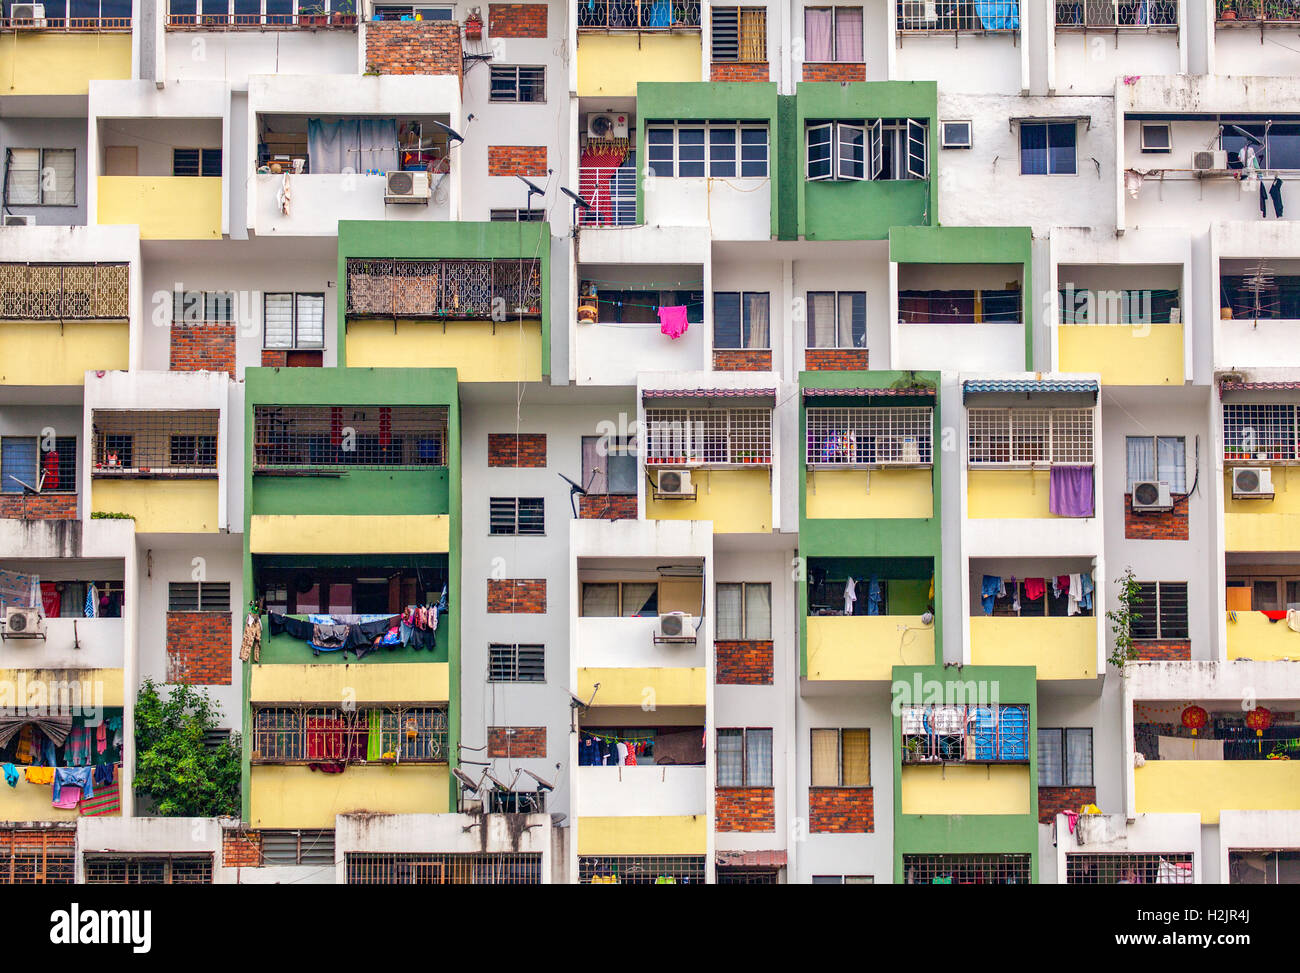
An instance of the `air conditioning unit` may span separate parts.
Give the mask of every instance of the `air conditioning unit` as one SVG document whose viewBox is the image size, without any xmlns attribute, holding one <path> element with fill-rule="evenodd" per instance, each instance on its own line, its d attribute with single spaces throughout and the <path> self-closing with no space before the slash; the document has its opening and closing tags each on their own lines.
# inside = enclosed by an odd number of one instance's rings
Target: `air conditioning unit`
<svg viewBox="0 0 1300 973">
<path fill-rule="evenodd" d="M 1245 499 L 1258 498 L 1271 499 L 1274 495 L 1271 479 L 1271 469 L 1264 467 L 1244 467 L 1232 469 L 1232 493 L 1234 499 Z"/>
<path fill-rule="evenodd" d="M 1207 172 L 1226 171 L 1228 167 L 1227 152 L 1223 150 L 1201 150 L 1193 152 L 1191 168 L 1196 171 Z"/>
<path fill-rule="evenodd" d="M 592 113 L 587 116 L 587 138 L 603 139 L 622 138 L 628 138 L 628 120 L 626 114 L 616 113 Z"/>
<path fill-rule="evenodd" d="M 656 487 L 656 493 L 662 496 L 695 497 L 695 493 L 690 472 L 682 470 L 661 470 L 657 472 Z"/>
<path fill-rule="evenodd" d="M 696 622 L 693 616 L 679 611 L 658 616 L 655 639 L 658 642 L 696 642 Z"/>
<path fill-rule="evenodd" d="M 10 214 L 3 214 L 3 226 L 29 226 L 35 224 L 34 218 L 30 215 Z"/>
<path fill-rule="evenodd" d="M 44 638 L 45 634 L 42 615 L 39 609 L 31 608 L 19 608 L 10 606 L 6 608 L 4 634 L 5 638 Z"/>
<path fill-rule="evenodd" d="M 12 4 L 10 16 L 11 20 L 23 22 L 32 21 L 37 26 L 45 26 L 45 6 L 41 3 L 28 3 L 24 4 Z"/>
<path fill-rule="evenodd" d="M 903 29 L 924 29 L 935 24 L 938 19 L 936 0 L 904 0 L 900 5 L 899 16 L 900 22 L 899 26 Z"/>
<path fill-rule="evenodd" d="M 399 170 L 386 172 L 385 203 L 417 203 L 428 204 L 431 194 L 429 175 L 427 171 L 406 171 Z"/>
<path fill-rule="evenodd" d="M 1168 482 L 1162 481 L 1139 481 L 1134 484 L 1132 495 L 1132 508 L 1134 512 L 1145 512 L 1168 511 L 1172 509 L 1172 500 Z"/>
</svg>

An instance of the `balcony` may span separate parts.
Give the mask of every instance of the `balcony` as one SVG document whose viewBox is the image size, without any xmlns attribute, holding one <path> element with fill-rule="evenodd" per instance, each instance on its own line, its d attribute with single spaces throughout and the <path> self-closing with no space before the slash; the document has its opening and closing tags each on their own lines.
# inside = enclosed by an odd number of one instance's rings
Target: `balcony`
<svg viewBox="0 0 1300 973">
<path fill-rule="evenodd" d="M 129 4 L 125 6 L 126 17 L 67 18 L 64 0 L 44 4 L 46 16 L 36 20 L 5 18 L 0 22 L 0 33 L 14 35 L 0 44 L 0 70 L 10 81 L 6 95 L 62 95 L 86 97 L 92 80 L 125 80 L 131 78 L 132 23 Z"/>
<path fill-rule="evenodd" d="M 220 239 L 222 235 L 222 179 L 197 176 L 136 176 L 100 175 L 98 179 L 98 208 L 96 220 L 99 224 L 139 224 L 141 239 L 172 240 L 197 240 Z"/>
<path fill-rule="evenodd" d="M 1217 10 L 1216 23 L 1218 27 L 1292 26 L 1300 23 L 1300 6 L 1291 0 L 1217 0 L 1216 6 Z"/>
<path fill-rule="evenodd" d="M 1104 385 L 1182 385 L 1185 372 L 1184 336 L 1180 294 L 1178 288 L 1182 267 L 1144 267 L 1139 269 L 1149 283 L 1140 288 L 1105 287 L 1105 275 L 1095 273 L 1095 268 L 1061 266 L 1059 273 L 1061 281 L 1069 281 L 1059 290 L 1058 369 L 1064 372 L 1100 373 Z M 1153 289 L 1150 283 L 1167 282 L 1169 286 Z M 1123 283 L 1123 278 L 1115 277 L 1114 283 Z"/>
<path fill-rule="evenodd" d="M 1006 33 L 1019 31 L 1019 0 L 897 0 L 897 30 L 899 34 L 974 33 Z"/>
<path fill-rule="evenodd" d="M 1142 30 L 1147 29 L 1176 29 L 1178 25 L 1178 0 L 1056 0 L 1056 29 Z"/>
<path fill-rule="evenodd" d="M 935 636 L 933 618 L 928 624 L 921 615 L 887 614 L 875 616 L 808 617 L 807 622 L 807 678 L 811 681 L 889 681 L 894 665 L 933 665 L 935 660 Z"/>
<path fill-rule="evenodd" d="M 593 700 L 593 705 L 641 707 L 647 700 L 653 700 L 656 707 L 702 707 L 706 705 L 708 672 L 705 668 L 676 667 L 670 668 L 626 667 L 580 667 L 577 671 L 577 682 L 572 692 L 585 700 Z"/>
<path fill-rule="evenodd" d="M 704 816 L 707 812 L 706 786 L 707 770 L 704 766 L 650 765 L 612 767 L 578 767 L 576 792 L 577 800 L 576 815 L 580 818 L 618 817 L 627 815 L 661 817 L 686 816 Z"/>
<path fill-rule="evenodd" d="M 700 30 L 700 5 L 698 0 L 651 0 L 645 4 L 637 0 L 579 0 L 577 7 L 577 24 L 579 31 L 606 31 L 611 30 L 656 31 Z"/>
<path fill-rule="evenodd" d="M 635 386 L 638 373 L 645 371 L 696 371 L 703 366 L 705 351 L 703 268 L 698 265 L 671 265 L 650 267 L 615 264 L 583 264 L 578 267 L 579 292 L 576 343 L 579 383 L 586 384 Z M 686 307 L 686 331 L 675 339 L 663 333 L 657 309 L 671 306 Z"/>
<path fill-rule="evenodd" d="M 666 643 L 656 642 L 657 613 L 646 617 L 580 617 L 577 621 L 577 659 L 580 668 L 636 669 L 641 668 L 671 668 L 698 669 L 706 664 L 706 640 L 702 629 L 695 641 Z M 700 601 L 696 595 L 680 603 L 681 609 L 698 617 Z"/>
<path fill-rule="evenodd" d="M 904 707 L 901 712 L 901 812 L 905 815 L 1027 815 L 1032 812 L 1030 717 L 1028 705 L 977 705 Z"/>
<path fill-rule="evenodd" d="M 1097 676 L 1099 621 L 1094 616 L 1070 617 L 974 617 L 970 618 L 971 663 L 977 665 L 1034 666 L 1039 680 L 1069 680 L 1092 679 Z"/>
<path fill-rule="evenodd" d="M 591 209 L 580 209 L 578 215 L 579 225 L 585 227 L 619 227 L 636 225 L 637 172 L 634 166 L 614 166 L 582 165 L 579 169 L 579 195 L 590 204 Z"/>
<path fill-rule="evenodd" d="M 576 7 L 578 38 L 577 92 L 581 96 L 636 97 L 638 81 L 701 81 L 700 0 L 652 0 L 648 4 L 632 0 L 579 0 Z"/>
<path fill-rule="evenodd" d="M 1300 761 L 1293 758 L 1289 760 L 1215 760 L 1211 759 L 1149 760 L 1142 766 L 1134 769 L 1135 802 L 1138 813 L 1200 813 L 1202 825 L 1218 825 L 1221 810 L 1300 810 Z"/>
<path fill-rule="evenodd" d="M 908 264 L 899 266 L 896 301 L 898 314 L 897 343 L 894 359 L 897 368 L 927 367 L 969 371 L 997 371 L 1017 368 L 1025 356 L 1025 329 L 1022 313 L 1022 268 L 1014 265 L 940 265 Z"/>
<path fill-rule="evenodd" d="M 1287 624 L 1284 617 L 1277 621 L 1262 611 L 1243 610 L 1227 611 L 1227 660 L 1245 659 L 1257 661 L 1300 661 L 1300 634 L 1292 630 Z"/>
<path fill-rule="evenodd" d="M 1261 259 L 1224 259 L 1220 260 L 1219 292 L 1222 306 L 1217 313 L 1215 362 L 1235 368 L 1250 367 L 1294 367 L 1300 364 L 1295 337 L 1300 331 L 1300 261 Z"/>
<path fill-rule="evenodd" d="M 120 670 L 124 663 L 123 619 L 118 617 L 86 618 L 69 615 L 44 618 L 45 640 L 5 640 L 0 646 L 0 667 L 27 666 L 38 664 L 49 669 L 106 670 Z"/>
<path fill-rule="evenodd" d="M 1300 542 L 1300 472 L 1297 468 L 1296 405 L 1284 402 L 1242 401 L 1225 385 L 1223 394 L 1233 396 L 1222 405 L 1224 449 L 1224 526 L 1225 548 L 1228 552 L 1276 552 L 1296 550 Z M 1263 474 L 1246 472 L 1262 468 Z"/>
<path fill-rule="evenodd" d="M 967 502 L 970 519 L 1036 519 L 1055 518 L 1088 519 L 1096 517 L 1093 441 L 1093 408 L 969 408 L 967 417 L 968 437 Z"/>
<path fill-rule="evenodd" d="M 169 0 L 165 26 L 168 31 L 241 31 L 356 30 L 358 20 L 355 0 L 304 0 L 294 13 L 294 4 L 280 4 L 284 12 L 271 12 L 276 5 L 273 1 L 266 11 L 241 12 L 238 8 L 255 7 L 259 4 L 243 4 L 236 2 L 234 12 L 212 13 L 210 0 L 199 9 L 196 0 Z"/>
</svg>

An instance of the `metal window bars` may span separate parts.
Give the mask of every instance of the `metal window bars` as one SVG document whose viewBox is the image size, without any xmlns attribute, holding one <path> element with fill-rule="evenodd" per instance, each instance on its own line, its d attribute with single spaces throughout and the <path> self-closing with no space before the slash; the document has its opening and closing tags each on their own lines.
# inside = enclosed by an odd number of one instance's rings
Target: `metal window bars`
<svg viewBox="0 0 1300 973">
<path fill-rule="evenodd" d="M 999 704 L 967 705 L 904 706 L 901 712 L 902 728 L 901 758 L 904 763 L 958 763 L 1027 762 L 1029 758 L 1029 713 L 1027 704 Z"/>
<path fill-rule="evenodd" d="M 1222 406 L 1224 455 L 1224 461 L 1246 461 L 1263 464 L 1294 461 L 1300 457 L 1297 441 L 1300 428 L 1297 413 L 1300 406 L 1277 403 L 1233 403 Z"/>
<path fill-rule="evenodd" d="M 77 32 L 108 32 L 131 31 L 133 18 L 129 17 L 76 17 L 4 18 L 0 23 L 4 29 L 17 31 L 26 30 Z"/>
<path fill-rule="evenodd" d="M 316 0 L 314 12 L 306 12 L 307 3 L 300 3 L 298 13 L 274 13 L 204 12 L 180 14 L 168 12 L 165 27 L 170 30 L 182 29 L 212 31 L 219 30 L 264 29 L 333 28 L 355 29 L 358 22 L 355 0 Z"/>
<path fill-rule="evenodd" d="M 577 0 L 577 25 L 579 30 L 653 30 L 700 29 L 700 0 Z"/>
<path fill-rule="evenodd" d="M 271 473 L 337 468 L 418 470 L 447 465 L 448 408 L 444 406 L 280 406 L 260 405 L 254 407 L 254 472 Z"/>
<path fill-rule="evenodd" d="M 0 831 L 0 885 L 41 884 L 73 884 L 75 880 L 75 862 L 74 835 L 67 830 L 28 830 L 7 828 Z"/>
<path fill-rule="evenodd" d="M 973 466 L 1026 466 L 1060 464 L 1089 465 L 1093 463 L 1093 408 L 968 408 L 968 465 Z"/>
<path fill-rule="evenodd" d="M 636 224 L 636 168 L 631 166 L 610 167 L 604 166 L 582 166 L 579 170 L 579 195 L 590 204 L 591 209 L 578 209 L 579 226 L 631 226 Z"/>
<path fill-rule="evenodd" d="M 579 884 L 703 884 L 705 880 L 705 855 L 645 855 L 641 856 L 583 856 L 579 858 Z"/>
<path fill-rule="evenodd" d="M 529 885 L 542 884 L 542 857 L 540 853 L 419 853 L 349 852 L 345 856 L 348 884 L 370 885 L 441 884 L 472 885 Z"/>
<path fill-rule="evenodd" d="M 1019 30 L 1019 0 L 897 0 L 897 30 L 901 33 L 949 32 L 958 31 L 985 32 L 1011 32 Z"/>
<path fill-rule="evenodd" d="M 129 316 L 129 269 L 127 264 L 53 264 L 0 262 L 0 319 L 17 320 L 126 320 Z"/>
<path fill-rule="evenodd" d="M 645 409 L 646 465 L 770 465 L 772 461 L 771 442 L 771 408 L 705 409 Z"/>
<path fill-rule="evenodd" d="M 1236 23 L 1245 26 L 1258 22 L 1262 26 L 1269 24 L 1293 24 L 1300 23 L 1300 5 L 1292 0 L 1218 0 L 1217 9 L 1217 21 L 1219 25 Z"/>
<path fill-rule="evenodd" d="M 455 260 L 420 260 L 351 258 L 346 261 L 347 285 L 346 314 L 359 317 L 440 318 L 471 320 L 504 320 L 509 316 L 538 316 L 542 309 L 540 261 L 533 258 L 511 258 Z"/>
<path fill-rule="evenodd" d="M 212 884 L 213 863 L 211 855 L 172 855 L 124 856 L 88 855 L 84 859 L 85 884 L 165 885 L 186 884 Z"/>
<path fill-rule="evenodd" d="M 447 708 L 443 706 L 370 706 L 351 709 L 322 706 L 273 706 L 254 709 L 252 760 L 257 763 L 342 762 L 367 760 L 372 729 L 378 731 L 378 742 L 384 759 L 398 762 L 447 763 Z M 377 726 L 372 727 L 372 713 L 378 713 Z"/>
<path fill-rule="evenodd" d="M 98 478 L 123 477 L 170 477 L 212 478 L 218 476 L 218 441 L 219 411 L 213 410 L 165 411 L 161 410 L 96 410 L 92 413 L 92 475 Z"/>
<path fill-rule="evenodd" d="M 848 467 L 855 466 L 927 466 L 933 463 L 932 445 L 933 409 L 929 407 L 859 407 L 825 408 L 818 407 L 806 409 L 806 459 L 808 466 Z"/>
<path fill-rule="evenodd" d="M 966 855 L 936 854 L 905 855 L 903 859 L 904 884 L 1029 884 L 1031 876 L 1031 856 L 1027 854 L 970 854 Z"/>
<path fill-rule="evenodd" d="M 1066 884 L 1193 884 L 1193 857 L 1192 853 L 1157 853 L 1135 854 L 1118 853 L 1100 854 L 1066 854 Z"/>
<path fill-rule="evenodd" d="M 1136 28 L 1176 28 L 1178 24 L 1178 0 L 1056 0 L 1056 24 L 1057 28 L 1068 27 L 1117 29 Z"/>
</svg>

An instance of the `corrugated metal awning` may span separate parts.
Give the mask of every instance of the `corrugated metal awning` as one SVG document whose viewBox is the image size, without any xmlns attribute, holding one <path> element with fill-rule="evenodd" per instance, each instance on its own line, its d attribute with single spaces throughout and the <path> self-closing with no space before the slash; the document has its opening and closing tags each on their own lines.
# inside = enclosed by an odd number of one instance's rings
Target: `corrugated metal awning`
<svg viewBox="0 0 1300 973">
<path fill-rule="evenodd" d="M 934 398 L 935 390 L 931 388 L 806 388 L 802 390 L 805 398 L 816 397 L 889 397 Z"/>
<path fill-rule="evenodd" d="M 1219 387 L 1220 398 L 1224 393 L 1258 391 L 1287 391 L 1300 390 L 1300 382 L 1220 382 Z"/>
<path fill-rule="evenodd" d="M 785 850 L 768 851 L 715 851 L 715 864 L 724 867 L 785 867 L 787 863 L 787 854 Z"/>
<path fill-rule="evenodd" d="M 658 398 L 759 398 L 776 399 L 776 388 L 715 388 L 713 389 L 644 389 L 642 393 L 643 399 Z"/>
<path fill-rule="evenodd" d="M 1016 379 L 1012 380 L 969 380 L 963 383 L 963 398 L 973 393 L 1079 393 L 1097 395 L 1099 391 L 1099 383 L 1095 380 L 1041 379 Z"/>
</svg>

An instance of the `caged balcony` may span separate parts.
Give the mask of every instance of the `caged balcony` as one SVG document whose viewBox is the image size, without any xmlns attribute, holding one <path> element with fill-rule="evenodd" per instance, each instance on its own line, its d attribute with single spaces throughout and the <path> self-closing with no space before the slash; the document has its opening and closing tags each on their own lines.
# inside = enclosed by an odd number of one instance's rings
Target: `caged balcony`
<svg viewBox="0 0 1300 973">
<path fill-rule="evenodd" d="M 1019 30 L 1019 0 L 897 0 L 897 29 L 898 33 L 985 32 L 1014 32 Z"/>
<path fill-rule="evenodd" d="M 504 320 L 500 314 L 536 316 L 541 313 L 540 261 L 525 259 L 418 260 L 387 259 L 347 259 L 347 315 L 356 317 L 445 318 L 465 320 Z"/>
<path fill-rule="evenodd" d="M 1131 29 L 1178 28 L 1178 0 L 1059 0 L 1056 4 L 1056 29 L 1069 28 Z"/>
<path fill-rule="evenodd" d="M 579 0 L 577 8 L 578 26 L 579 31 L 612 30 L 649 30 L 660 31 L 683 30 L 700 30 L 700 0 L 588 0 Z"/>
</svg>

